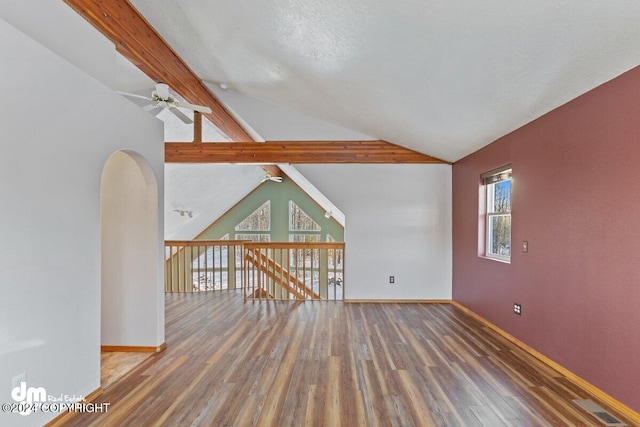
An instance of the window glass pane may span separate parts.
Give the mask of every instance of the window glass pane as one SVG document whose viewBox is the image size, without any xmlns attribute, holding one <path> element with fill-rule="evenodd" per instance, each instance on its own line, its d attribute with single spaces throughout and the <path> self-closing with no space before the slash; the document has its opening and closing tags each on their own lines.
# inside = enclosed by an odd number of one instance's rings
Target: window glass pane
<svg viewBox="0 0 640 427">
<path fill-rule="evenodd" d="M 305 212 L 301 209 L 291 200 L 289 203 L 289 230 L 294 231 L 320 231 L 321 227 Z"/>
<path fill-rule="evenodd" d="M 292 242 L 320 242 L 321 240 L 321 235 L 319 234 L 290 234 L 289 237 L 289 241 Z"/>
<path fill-rule="evenodd" d="M 488 233 L 488 252 L 495 255 L 510 256 L 511 219 L 511 215 L 490 215 L 488 223 L 489 228 Z"/>
<path fill-rule="evenodd" d="M 489 212 L 503 213 L 507 213 L 511 211 L 511 180 L 508 180 L 493 184 L 490 185 L 492 192 L 490 199 L 493 203 L 492 206 L 489 206 Z"/>
<path fill-rule="evenodd" d="M 270 234 L 236 234 L 235 239 L 238 240 L 250 240 L 256 242 L 270 242 Z"/>
<path fill-rule="evenodd" d="M 235 231 L 270 231 L 270 201 L 267 201 L 235 227 Z"/>
</svg>

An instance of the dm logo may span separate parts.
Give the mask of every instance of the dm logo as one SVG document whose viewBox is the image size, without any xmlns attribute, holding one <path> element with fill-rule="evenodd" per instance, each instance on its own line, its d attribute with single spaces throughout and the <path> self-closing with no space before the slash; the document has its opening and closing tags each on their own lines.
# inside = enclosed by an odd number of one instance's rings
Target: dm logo
<svg viewBox="0 0 640 427">
<path fill-rule="evenodd" d="M 41 387 L 31 387 L 27 388 L 26 382 L 21 382 L 19 386 L 12 389 L 11 396 L 15 402 L 24 404 L 20 408 L 19 413 L 24 416 L 29 415 L 33 410 L 36 403 L 47 402 L 47 394 L 45 388 Z"/>
</svg>

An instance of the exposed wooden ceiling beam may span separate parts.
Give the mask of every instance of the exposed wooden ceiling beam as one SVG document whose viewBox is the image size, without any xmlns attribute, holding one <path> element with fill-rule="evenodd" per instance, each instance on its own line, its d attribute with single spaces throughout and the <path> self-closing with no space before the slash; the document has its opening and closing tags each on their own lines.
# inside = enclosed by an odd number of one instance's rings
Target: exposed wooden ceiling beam
<svg viewBox="0 0 640 427">
<path fill-rule="evenodd" d="M 448 162 L 380 140 L 366 141 L 277 141 L 255 142 L 213 143 L 194 144 L 169 142 L 165 143 L 165 162 L 172 163 L 288 163 L 296 164 L 309 163 L 439 163 L 449 164 Z"/>
<path fill-rule="evenodd" d="M 277 165 L 273 164 L 268 164 L 264 165 L 264 164 L 259 166 L 265 171 L 268 176 L 273 177 L 283 177 L 284 173 L 283 172 Z"/>
<path fill-rule="evenodd" d="M 114 43 L 118 51 L 154 81 L 166 83 L 189 103 L 205 105 L 211 108 L 212 113 L 204 115 L 233 141 L 252 141 L 251 137 L 226 110 L 200 79 L 157 33 L 127 0 L 63 0 Z"/>
</svg>

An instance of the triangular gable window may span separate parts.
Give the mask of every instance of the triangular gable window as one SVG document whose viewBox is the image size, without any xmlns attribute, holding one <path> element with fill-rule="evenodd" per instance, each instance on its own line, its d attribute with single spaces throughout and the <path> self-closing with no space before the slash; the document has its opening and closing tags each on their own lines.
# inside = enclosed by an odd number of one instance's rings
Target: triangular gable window
<svg viewBox="0 0 640 427">
<path fill-rule="evenodd" d="M 321 227 L 305 212 L 298 206 L 292 201 L 289 202 L 289 231 L 321 231 Z"/>
<path fill-rule="evenodd" d="M 267 201 L 246 218 L 241 222 L 235 226 L 235 231 L 270 231 L 271 214 L 270 205 L 270 201 Z"/>
</svg>

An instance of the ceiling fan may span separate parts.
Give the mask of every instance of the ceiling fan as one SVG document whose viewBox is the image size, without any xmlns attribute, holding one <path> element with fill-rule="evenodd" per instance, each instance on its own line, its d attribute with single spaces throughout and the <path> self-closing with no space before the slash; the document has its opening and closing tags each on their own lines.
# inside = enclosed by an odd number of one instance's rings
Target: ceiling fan
<svg viewBox="0 0 640 427">
<path fill-rule="evenodd" d="M 281 176 L 272 176 L 268 174 L 261 180 L 261 183 L 263 183 L 266 181 L 272 181 L 277 183 L 281 183 L 283 179 Z"/>
<path fill-rule="evenodd" d="M 211 113 L 211 109 L 209 107 L 197 105 L 179 101 L 170 95 L 168 85 L 163 83 L 157 83 L 150 97 L 140 95 L 136 94 L 118 91 L 119 94 L 129 97 L 141 99 L 144 99 L 152 103 L 142 108 L 146 111 L 152 112 L 154 110 L 158 110 L 156 113 L 163 109 L 167 109 L 182 121 L 188 125 L 194 122 L 178 108 L 184 108 L 203 113 Z"/>
</svg>

